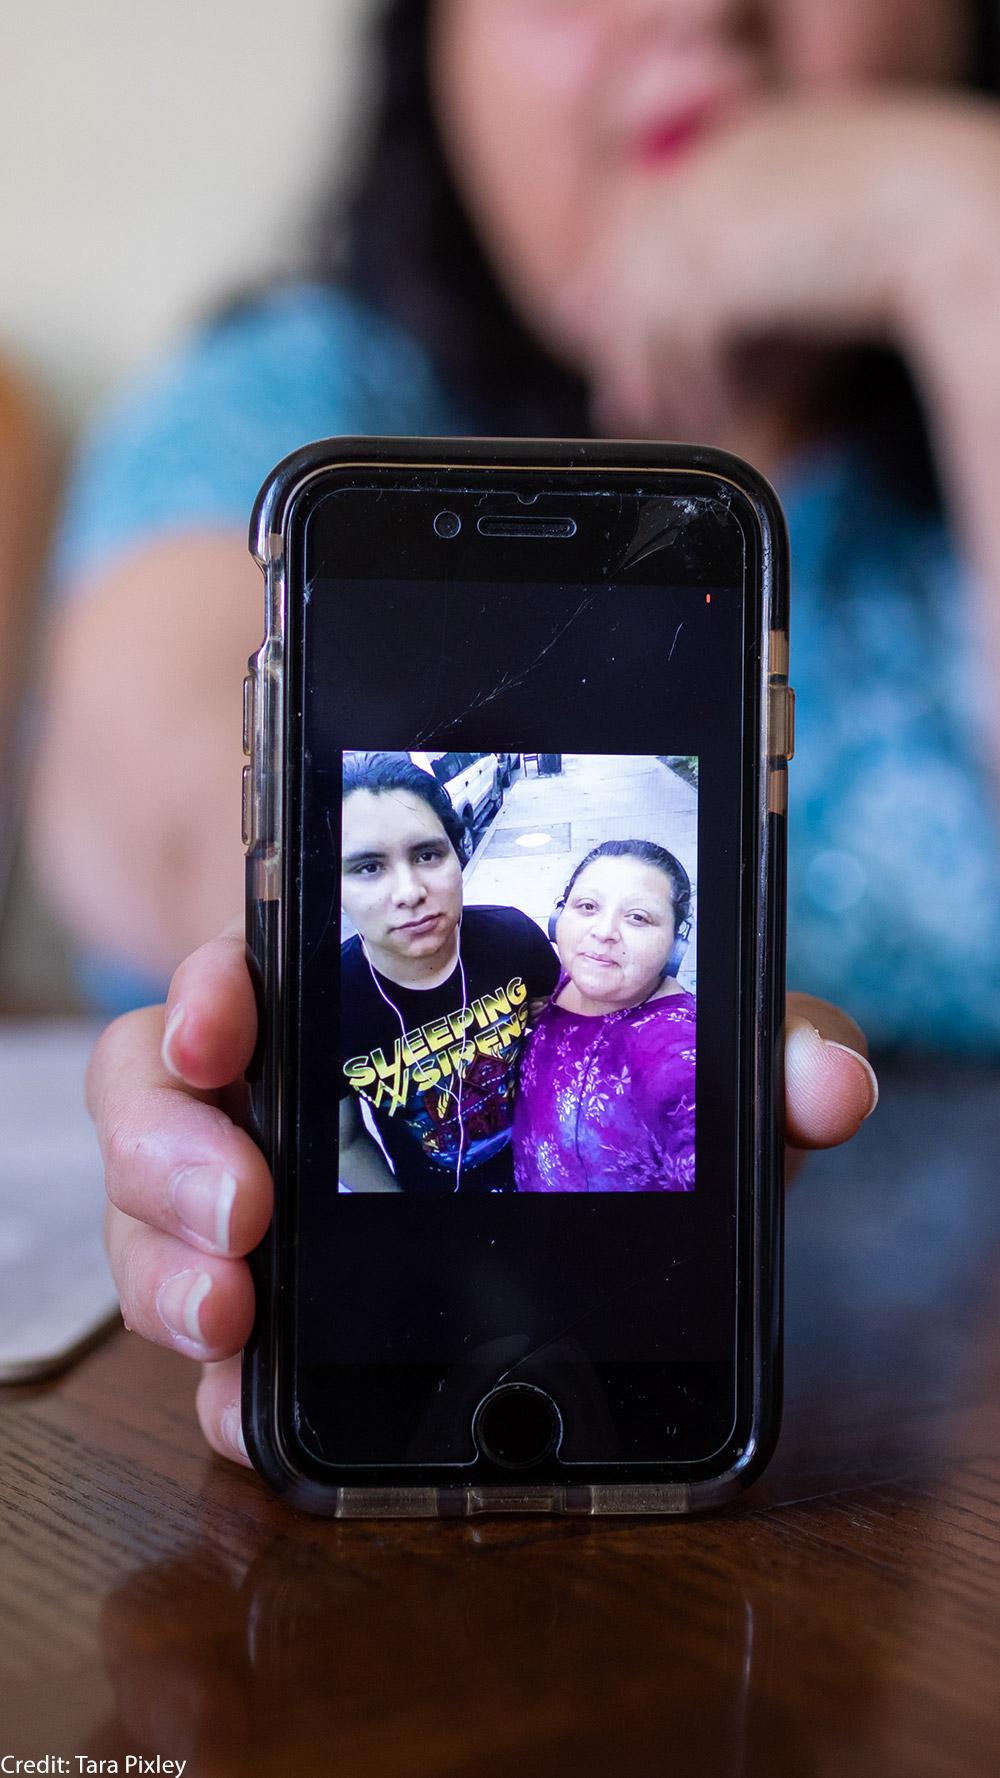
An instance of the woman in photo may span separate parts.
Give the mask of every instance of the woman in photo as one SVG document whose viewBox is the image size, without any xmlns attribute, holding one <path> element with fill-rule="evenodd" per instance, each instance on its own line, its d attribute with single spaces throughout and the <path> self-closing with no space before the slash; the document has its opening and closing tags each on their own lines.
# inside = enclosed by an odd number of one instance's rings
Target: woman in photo
<svg viewBox="0 0 1000 1778">
<path fill-rule="evenodd" d="M 650 841 L 630 839 L 599 844 L 576 868 L 566 890 L 555 933 L 563 975 L 524 1050 L 513 1128 L 515 1178 L 520 1192 L 691 1190 L 694 1186 L 696 1018 L 695 996 L 679 987 L 675 974 L 677 937 L 689 916 L 691 886 L 683 866 L 668 850 Z"/>
</svg>

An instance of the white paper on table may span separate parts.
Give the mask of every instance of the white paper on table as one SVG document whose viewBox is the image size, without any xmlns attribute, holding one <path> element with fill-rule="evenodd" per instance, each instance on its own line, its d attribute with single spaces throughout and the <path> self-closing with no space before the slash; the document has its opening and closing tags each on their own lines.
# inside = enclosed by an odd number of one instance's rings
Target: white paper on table
<svg viewBox="0 0 1000 1778">
<path fill-rule="evenodd" d="M 103 1166 L 96 1135 L 84 1103 L 83 1083 L 86 1064 L 99 1028 L 79 1021 L 0 1021 L 0 1382 L 24 1381 L 64 1367 L 117 1313 L 117 1298 L 102 1244 Z"/>
</svg>

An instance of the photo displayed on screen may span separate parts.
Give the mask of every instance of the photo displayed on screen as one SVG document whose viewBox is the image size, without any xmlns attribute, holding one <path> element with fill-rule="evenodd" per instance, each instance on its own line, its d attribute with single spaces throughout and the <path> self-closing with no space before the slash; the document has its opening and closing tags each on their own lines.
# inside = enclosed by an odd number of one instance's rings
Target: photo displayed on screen
<svg viewBox="0 0 1000 1778">
<path fill-rule="evenodd" d="M 343 753 L 340 1041 L 340 1188 L 342 1192 L 691 1192 L 695 1184 L 696 942 L 698 759 L 690 756 L 417 752 Z"/>
</svg>

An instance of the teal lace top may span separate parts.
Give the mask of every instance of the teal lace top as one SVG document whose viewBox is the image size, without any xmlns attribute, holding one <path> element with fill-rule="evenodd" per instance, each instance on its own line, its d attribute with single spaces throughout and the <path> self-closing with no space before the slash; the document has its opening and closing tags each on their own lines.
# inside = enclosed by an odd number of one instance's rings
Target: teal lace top
<svg viewBox="0 0 1000 1778">
<path fill-rule="evenodd" d="M 792 539 L 791 677 L 798 694 L 798 751 L 789 777 L 789 981 L 847 1007 L 877 1044 L 984 1053 L 1000 1053 L 1000 833 L 977 713 L 985 695 L 969 633 L 967 577 L 942 524 L 919 518 L 866 474 L 858 457 L 831 445 L 790 466 L 780 482 Z M 309 439 L 348 433 L 450 435 L 481 429 L 443 393 L 422 351 L 400 331 L 342 292 L 301 285 L 282 290 L 200 332 L 108 406 L 83 447 L 69 493 L 55 560 L 56 581 L 77 586 L 156 537 L 198 529 L 244 532 L 257 488 L 275 461 Z M 110 1010 L 158 996 L 163 986 L 137 978 L 110 958 L 88 958 L 81 969 L 92 999 Z"/>
</svg>

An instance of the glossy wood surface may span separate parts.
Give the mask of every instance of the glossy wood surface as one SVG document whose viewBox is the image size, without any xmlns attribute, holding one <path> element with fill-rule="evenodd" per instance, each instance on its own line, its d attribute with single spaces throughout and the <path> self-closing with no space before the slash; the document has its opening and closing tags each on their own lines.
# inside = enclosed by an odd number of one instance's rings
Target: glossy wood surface
<svg viewBox="0 0 1000 1778">
<path fill-rule="evenodd" d="M 790 1197 L 788 1242 L 787 1399 L 784 1435 L 769 1473 L 736 1509 L 691 1521 L 504 1519 L 451 1522 L 328 1523 L 307 1519 L 268 1497 L 260 1483 L 206 1456 L 193 1424 L 189 1366 L 121 1332 L 57 1384 L 0 1393 L 0 1754 L 100 1758 L 188 1759 L 187 1774 L 333 1774 L 345 1778 L 634 1778 L 664 1774 L 996 1778 L 1000 1764 L 1000 1080 L 932 1071 L 889 1077 L 880 1111 L 851 1151 L 815 1161 Z"/>
</svg>

